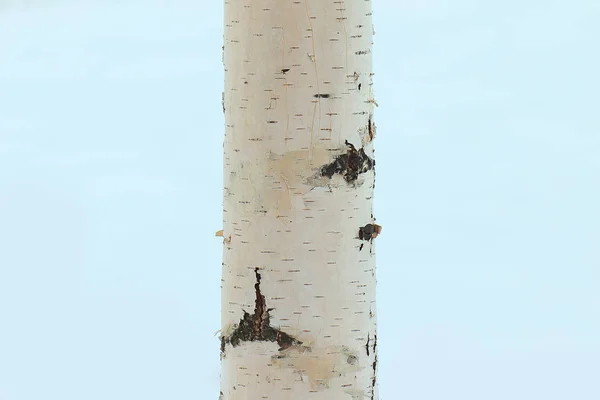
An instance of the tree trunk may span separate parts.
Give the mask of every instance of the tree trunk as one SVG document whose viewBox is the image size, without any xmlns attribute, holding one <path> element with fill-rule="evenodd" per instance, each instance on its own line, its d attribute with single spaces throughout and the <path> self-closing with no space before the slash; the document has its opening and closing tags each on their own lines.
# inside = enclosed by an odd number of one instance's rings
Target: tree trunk
<svg viewBox="0 0 600 400">
<path fill-rule="evenodd" d="M 224 167 L 224 213 L 223 240 L 221 360 L 221 400 L 300 400 L 377 399 L 377 344 L 375 296 L 375 259 L 373 241 L 382 229 L 374 222 L 372 203 L 375 173 L 372 142 L 374 135 L 372 77 L 372 22 L 370 1 L 279 0 L 225 1 L 224 49 L 225 85 L 223 108 L 225 115 Z"/>
</svg>

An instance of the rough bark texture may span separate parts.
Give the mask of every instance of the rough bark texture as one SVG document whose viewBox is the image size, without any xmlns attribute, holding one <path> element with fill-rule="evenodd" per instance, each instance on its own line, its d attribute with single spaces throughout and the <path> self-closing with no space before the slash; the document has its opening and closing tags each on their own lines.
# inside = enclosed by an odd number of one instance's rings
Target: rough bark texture
<svg viewBox="0 0 600 400">
<path fill-rule="evenodd" d="M 253 399 L 300 400 L 377 399 L 377 351 L 374 240 L 382 230 L 373 218 L 372 201 L 376 173 L 372 142 L 374 135 L 371 49 L 373 32 L 370 0 L 231 0 L 225 2 L 224 48 L 225 82 L 223 105 L 225 116 L 224 171 L 224 227 L 218 234 L 223 237 L 221 356 L 222 360 L 221 400 Z"/>
</svg>

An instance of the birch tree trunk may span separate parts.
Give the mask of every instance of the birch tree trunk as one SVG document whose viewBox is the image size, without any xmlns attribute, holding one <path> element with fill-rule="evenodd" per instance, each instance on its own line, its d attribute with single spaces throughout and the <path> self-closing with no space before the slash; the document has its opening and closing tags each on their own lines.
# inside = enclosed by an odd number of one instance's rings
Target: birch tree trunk
<svg viewBox="0 0 600 400">
<path fill-rule="evenodd" d="M 374 223 L 372 202 L 375 176 L 372 140 L 376 131 L 373 121 L 371 1 L 367 0 L 226 0 L 224 42 L 225 88 L 222 99 L 225 116 L 224 165 L 224 213 L 223 240 L 221 360 L 221 400 L 327 400 L 377 399 L 377 342 L 375 296 L 375 261 L 373 241 L 382 228 Z"/>
</svg>

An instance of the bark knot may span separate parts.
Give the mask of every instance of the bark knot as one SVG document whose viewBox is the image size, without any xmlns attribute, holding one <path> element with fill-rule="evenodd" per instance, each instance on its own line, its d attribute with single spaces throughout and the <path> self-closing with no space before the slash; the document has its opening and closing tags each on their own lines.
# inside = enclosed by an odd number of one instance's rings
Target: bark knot
<svg viewBox="0 0 600 400">
<path fill-rule="evenodd" d="M 371 241 L 377 237 L 381 232 L 383 228 L 379 225 L 375 224 L 368 224 L 364 226 L 359 228 L 359 231 L 358 236 L 360 240 Z"/>
<path fill-rule="evenodd" d="M 320 175 L 325 177 L 332 178 L 334 174 L 339 174 L 343 176 L 347 183 L 351 183 L 357 180 L 359 175 L 373 169 L 375 165 L 375 161 L 366 155 L 363 146 L 358 151 L 354 145 L 350 143 L 346 140 L 347 152 L 337 156 L 334 161 L 321 167 L 320 171 Z"/>
<path fill-rule="evenodd" d="M 244 310 L 243 316 L 231 334 L 221 337 L 221 353 L 224 353 L 226 344 L 230 344 L 235 347 L 246 341 L 264 341 L 277 342 L 280 351 L 284 350 L 294 345 L 300 345 L 303 343 L 284 332 L 270 325 L 270 313 L 273 309 L 267 308 L 265 297 L 261 292 L 260 284 L 261 280 L 261 275 L 258 268 L 254 269 L 256 280 L 254 287 L 256 299 L 255 304 L 254 313 L 250 314 Z"/>
</svg>

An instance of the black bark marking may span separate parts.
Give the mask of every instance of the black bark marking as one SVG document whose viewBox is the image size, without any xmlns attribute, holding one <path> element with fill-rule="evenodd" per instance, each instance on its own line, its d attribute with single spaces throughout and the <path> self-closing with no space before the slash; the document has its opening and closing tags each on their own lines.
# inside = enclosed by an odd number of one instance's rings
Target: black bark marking
<svg viewBox="0 0 600 400">
<path fill-rule="evenodd" d="M 377 340 L 377 336 L 375 333 L 374 338 L 373 351 L 376 355 Z"/>
<path fill-rule="evenodd" d="M 376 377 L 377 371 L 377 355 L 375 355 L 375 359 L 373 362 L 372 367 L 373 371 L 372 384 L 372 389 L 371 400 L 374 400 L 375 398 Z"/>
<path fill-rule="evenodd" d="M 368 120 L 368 134 L 371 142 L 373 140 L 375 136 L 375 126 L 371 115 Z"/>
<path fill-rule="evenodd" d="M 282 68 L 281 71 L 283 75 L 284 73 L 284 75 L 289 71 L 291 70 L 288 68 Z"/>
<path fill-rule="evenodd" d="M 371 240 L 376 238 L 381 232 L 382 228 L 380 225 L 374 224 L 368 224 L 363 227 L 360 227 L 359 230 L 358 236 L 360 240 L 371 241 Z"/>
<path fill-rule="evenodd" d="M 345 143 L 348 148 L 347 152 L 336 157 L 334 161 L 321 167 L 320 171 L 320 175 L 325 177 L 332 178 L 334 174 L 338 174 L 343 175 L 346 182 L 350 183 L 355 182 L 359 175 L 373 169 L 375 165 L 375 161 L 366 155 L 363 147 L 356 151 L 355 146 L 346 140 Z"/>
<path fill-rule="evenodd" d="M 312 97 L 317 98 L 329 98 L 332 96 L 329 94 L 316 94 Z"/>
<path fill-rule="evenodd" d="M 372 382 L 372 389 L 371 400 L 375 400 L 375 392 L 377 373 L 377 355 L 376 351 L 377 341 L 377 336 L 375 333 L 374 338 L 373 350 L 374 356 L 374 360 L 372 364 L 373 373 Z"/>
<path fill-rule="evenodd" d="M 362 85 L 360 82 L 358 85 L 358 89 L 360 92 Z"/>
<path fill-rule="evenodd" d="M 270 313 L 273 309 L 267 308 L 265 298 L 260 289 L 261 276 L 258 268 L 255 268 L 256 283 L 254 284 L 256 296 L 254 314 L 250 314 L 245 311 L 242 318 L 232 333 L 227 337 L 221 337 L 221 353 L 224 353 L 226 344 L 230 344 L 235 347 L 246 341 L 265 341 L 276 342 L 280 346 L 279 351 L 284 350 L 294 345 L 299 345 L 303 343 L 284 332 L 271 326 L 270 323 Z"/>
<path fill-rule="evenodd" d="M 364 243 L 361 243 L 359 247 L 359 251 L 363 251 L 362 250 L 364 246 Z"/>
<path fill-rule="evenodd" d="M 366 349 L 366 353 L 368 357 L 370 354 L 369 346 L 370 342 L 370 335 L 368 334 L 367 338 L 367 342 L 365 347 Z"/>
</svg>

